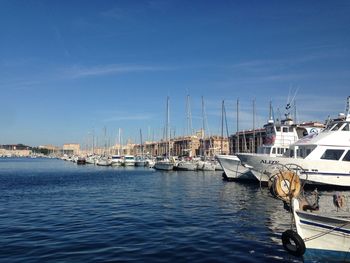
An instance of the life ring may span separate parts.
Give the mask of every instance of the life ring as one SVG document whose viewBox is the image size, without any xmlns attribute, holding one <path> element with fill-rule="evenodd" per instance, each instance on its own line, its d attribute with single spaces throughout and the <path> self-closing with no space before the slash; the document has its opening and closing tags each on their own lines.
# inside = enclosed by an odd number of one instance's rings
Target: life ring
<svg viewBox="0 0 350 263">
<path fill-rule="evenodd" d="M 294 197 L 298 197 L 301 189 L 301 185 L 299 177 L 297 176 L 295 172 L 289 170 L 287 171 L 282 171 L 277 175 L 275 176 L 274 181 L 272 187 L 273 187 L 273 191 L 272 192 L 278 197 L 286 201 L 290 201 L 290 199 Z"/>
<path fill-rule="evenodd" d="M 294 256 L 300 257 L 304 254 L 306 249 L 305 244 L 303 240 L 300 236 L 299 234 L 292 230 L 286 230 L 286 231 L 282 233 L 282 243 L 285 250 L 289 253 Z"/>
</svg>

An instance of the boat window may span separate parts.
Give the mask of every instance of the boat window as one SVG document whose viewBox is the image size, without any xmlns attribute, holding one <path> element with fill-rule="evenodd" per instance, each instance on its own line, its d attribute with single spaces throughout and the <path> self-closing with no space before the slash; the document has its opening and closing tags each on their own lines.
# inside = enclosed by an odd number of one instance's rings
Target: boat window
<svg viewBox="0 0 350 263">
<path fill-rule="evenodd" d="M 345 155 L 342 161 L 349 162 L 350 162 L 350 151 L 348 151 Z"/>
<path fill-rule="evenodd" d="M 305 157 L 309 155 L 310 154 L 312 150 L 310 149 L 306 149 L 306 156 Z"/>
<path fill-rule="evenodd" d="M 289 132 L 289 131 L 288 127 L 283 127 L 283 132 Z"/>
<path fill-rule="evenodd" d="M 302 157 L 302 149 L 298 149 L 297 148 L 296 153 L 298 157 Z"/>
<path fill-rule="evenodd" d="M 272 148 L 272 154 L 276 154 L 276 148 Z"/>
<path fill-rule="evenodd" d="M 344 124 L 341 122 L 337 123 L 331 130 L 332 131 L 336 131 L 340 129 L 340 127 Z"/>
<path fill-rule="evenodd" d="M 344 157 L 342 161 L 350 161 L 350 150 L 349 150 Z"/>
<path fill-rule="evenodd" d="M 342 131 L 349 131 L 350 130 L 349 126 L 350 126 L 348 122 L 342 129 Z"/>
<path fill-rule="evenodd" d="M 294 157 L 294 150 L 290 150 L 290 157 Z"/>
<path fill-rule="evenodd" d="M 323 155 L 322 154 L 321 159 L 332 160 L 339 160 L 342 155 L 344 151 L 345 150 L 331 149 L 327 149 Z"/>
<path fill-rule="evenodd" d="M 276 129 L 278 132 L 282 129 L 280 127 L 276 127 Z"/>
</svg>

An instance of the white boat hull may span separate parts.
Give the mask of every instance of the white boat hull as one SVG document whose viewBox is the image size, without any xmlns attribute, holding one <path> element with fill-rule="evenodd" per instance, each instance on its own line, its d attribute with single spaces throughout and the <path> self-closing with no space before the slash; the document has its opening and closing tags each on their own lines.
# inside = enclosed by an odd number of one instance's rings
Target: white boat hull
<svg viewBox="0 0 350 263">
<path fill-rule="evenodd" d="M 217 166 L 213 163 L 206 161 L 199 161 L 197 164 L 197 169 L 203 171 L 215 171 L 216 167 Z"/>
<path fill-rule="evenodd" d="M 217 155 L 216 157 L 224 171 L 226 179 L 229 180 L 238 180 L 240 179 L 245 180 L 255 180 L 255 178 L 248 168 L 244 167 L 241 163 L 238 157 L 234 155 Z"/>
<path fill-rule="evenodd" d="M 197 164 L 193 162 L 189 162 L 185 161 L 184 162 L 180 162 L 173 168 L 175 169 L 176 167 L 176 170 L 189 171 L 193 171 L 197 170 Z"/>
<path fill-rule="evenodd" d="M 169 162 L 156 162 L 154 166 L 155 169 L 159 170 L 163 170 L 168 171 L 173 170 L 174 166 L 174 164 Z"/>
<path fill-rule="evenodd" d="M 315 213 L 300 211 L 299 208 L 299 201 L 296 199 L 293 200 L 293 210 L 297 232 L 304 241 L 307 250 L 316 250 L 333 254 L 335 252 L 346 255 L 349 251 L 350 247 L 350 220 L 341 218 L 327 216 Z"/>
<path fill-rule="evenodd" d="M 262 182 L 268 182 L 269 178 L 276 173 L 279 165 L 283 165 L 287 166 L 293 164 L 301 167 L 306 172 L 298 172 L 299 178 L 309 184 L 329 185 L 350 187 L 350 162 L 345 162 L 329 160 L 310 160 L 297 158 L 277 157 L 272 157 L 267 155 L 255 154 L 238 154 L 238 156 L 244 165 L 250 168 L 255 177 Z"/>
</svg>

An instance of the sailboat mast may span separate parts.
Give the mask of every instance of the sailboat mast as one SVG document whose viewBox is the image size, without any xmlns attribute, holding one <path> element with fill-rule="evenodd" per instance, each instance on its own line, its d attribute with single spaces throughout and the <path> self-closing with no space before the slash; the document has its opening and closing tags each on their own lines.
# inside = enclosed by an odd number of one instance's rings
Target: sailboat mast
<svg viewBox="0 0 350 263">
<path fill-rule="evenodd" d="M 140 136 L 141 150 L 141 155 L 143 158 L 143 144 L 142 135 L 142 131 L 140 128 Z"/>
<path fill-rule="evenodd" d="M 169 131 L 170 133 L 169 124 L 169 120 L 170 116 L 169 109 L 169 95 L 167 98 L 167 106 L 166 104 L 167 108 L 166 121 L 166 135 L 167 149 L 168 147 L 167 152 L 167 156 L 169 159 L 170 155 L 170 136 Z"/>
<path fill-rule="evenodd" d="M 106 126 L 104 126 L 104 142 L 105 140 L 104 147 L 104 156 L 106 156 L 107 146 L 107 137 L 106 132 L 107 134 L 106 130 Z"/>
<path fill-rule="evenodd" d="M 222 102 L 222 111 L 221 126 L 221 151 L 220 149 L 222 155 L 223 153 L 223 137 L 224 121 L 224 99 Z"/>
<path fill-rule="evenodd" d="M 118 131 L 118 155 L 121 155 L 121 128 L 119 128 Z"/>
<path fill-rule="evenodd" d="M 237 122 L 236 126 L 237 130 L 236 129 L 237 139 L 237 145 L 236 152 L 239 152 L 240 144 L 239 139 L 240 141 L 239 134 L 239 99 L 237 99 Z"/>
<path fill-rule="evenodd" d="M 253 99 L 253 138 L 252 149 L 252 153 L 256 152 L 255 151 L 255 99 Z"/>
<path fill-rule="evenodd" d="M 201 99 L 202 105 L 201 103 L 202 107 L 202 134 L 201 132 L 202 140 L 202 154 L 204 157 L 205 153 L 204 145 L 205 131 L 205 119 L 204 104 L 204 99 L 202 95 Z"/>
<path fill-rule="evenodd" d="M 186 107 L 187 123 L 187 127 L 186 136 L 191 135 L 192 135 L 192 120 L 190 104 L 190 97 L 191 96 L 187 95 L 186 103 Z"/>
<path fill-rule="evenodd" d="M 92 154 L 94 154 L 94 151 L 95 139 L 94 131 L 93 130 L 92 137 Z"/>
</svg>

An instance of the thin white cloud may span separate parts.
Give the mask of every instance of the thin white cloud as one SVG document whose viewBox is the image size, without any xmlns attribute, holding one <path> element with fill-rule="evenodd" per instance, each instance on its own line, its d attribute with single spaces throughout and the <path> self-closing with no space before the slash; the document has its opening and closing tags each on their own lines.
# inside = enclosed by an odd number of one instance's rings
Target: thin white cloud
<svg viewBox="0 0 350 263">
<path fill-rule="evenodd" d="M 127 73 L 144 72 L 149 71 L 160 71 L 169 70 L 169 68 L 163 67 L 152 66 L 142 65 L 131 65 L 113 64 L 108 65 L 104 65 L 89 67 L 73 66 L 65 70 L 65 76 L 71 78 L 81 78 L 93 76 L 110 75 L 120 74 Z"/>
</svg>

